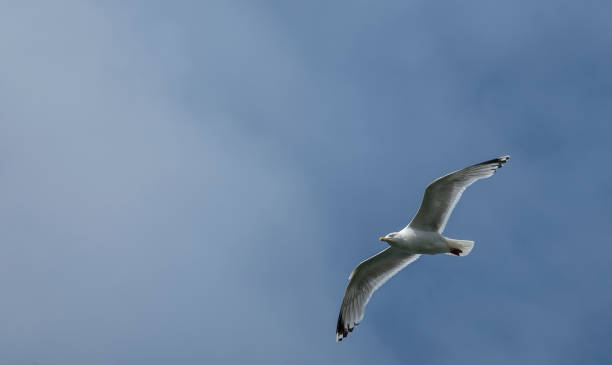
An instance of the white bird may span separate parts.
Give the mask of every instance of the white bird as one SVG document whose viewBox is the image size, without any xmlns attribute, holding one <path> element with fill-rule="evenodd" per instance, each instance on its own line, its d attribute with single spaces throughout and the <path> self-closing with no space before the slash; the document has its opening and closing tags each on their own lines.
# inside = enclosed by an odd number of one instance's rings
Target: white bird
<svg viewBox="0 0 612 365">
<path fill-rule="evenodd" d="M 427 186 L 421 205 L 416 215 L 410 223 L 399 232 L 390 233 L 380 239 L 391 246 L 376 255 L 360 263 L 349 276 L 349 282 L 341 305 L 336 332 L 336 341 L 340 341 L 360 323 L 364 316 L 365 308 L 373 293 L 382 285 L 398 272 L 418 258 L 422 254 L 437 254 L 444 253 L 459 256 L 467 256 L 474 246 L 474 241 L 450 239 L 442 235 L 449 217 L 465 189 L 477 180 L 489 177 L 508 160 L 511 156 L 502 156 L 448 174 L 435 180 Z"/>
</svg>

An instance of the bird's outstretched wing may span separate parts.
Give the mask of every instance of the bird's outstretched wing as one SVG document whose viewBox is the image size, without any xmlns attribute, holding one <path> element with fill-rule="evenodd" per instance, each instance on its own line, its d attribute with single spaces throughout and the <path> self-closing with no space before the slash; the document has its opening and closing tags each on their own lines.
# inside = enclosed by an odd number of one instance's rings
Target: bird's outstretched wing
<svg viewBox="0 0 612 365">
<path fill-rule="evenodd" d="M 474 165 L 454 172 L 439 178 L 430 183 L 426 189 L 421 205 L 416 215 L 408 227 L 434 231 L 441 233 L 444 229 L 450 215 L 465 189 L 477 180 L 489 177 L 508 160 L 511 156 L 503 156 Z"/>
<path fill-rule="evenodd" d="M 397 248 L 390 247 L 359 264 L 353 271 L 349 277 L 349 282 L 342 303 L 337 324 L 336 335 L 336 340 L 339 341 L 346 337 L 363 318 L 366 306 L 373 293 L 382 285 L 403 268 L 418 258 L 419 254 L 408 254 Z"/>
</svg>

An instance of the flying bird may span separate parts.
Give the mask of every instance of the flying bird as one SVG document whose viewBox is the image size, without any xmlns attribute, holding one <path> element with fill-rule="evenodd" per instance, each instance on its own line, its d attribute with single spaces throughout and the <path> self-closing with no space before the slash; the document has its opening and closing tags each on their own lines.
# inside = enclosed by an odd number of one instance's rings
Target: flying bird
<svg viewBox="0 0 612 365">
<path fill-rule="evenodd" d="M 452 239 L 442 235 L 449 217 L 465 189 L 477 180 L 492 176 L 511 157 L 506 155 L 459 170 L 438 178 L 427 186 L 421 205 L 416 215 L 410 223 L 400 231 L 387 234 L 378 240 L 388 243 L 389 247 L 370 258 L 360 263 L 349 276 L 349 282 L 344 295 L 339 314 L 336 331 L 336 341 L 340 341 L 360 323 L 364 316 L 365 308 L 373 293 L 393 276 L 409 264 L 413 262 L 422 254 L 438 254 L 442 253 L 459 256 L 467 256 L 474 246 L 474 241 Z"/>
</svg>

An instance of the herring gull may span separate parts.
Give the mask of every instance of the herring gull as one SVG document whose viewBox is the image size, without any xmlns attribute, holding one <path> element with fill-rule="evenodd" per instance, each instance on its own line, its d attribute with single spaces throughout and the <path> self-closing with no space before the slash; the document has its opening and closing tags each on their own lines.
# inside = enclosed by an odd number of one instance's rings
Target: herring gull
<svg viewBox="0 0 612 365">
<path fill-rule="evenodd" d="M 422 254 L 438 254 L 442 253 L 459 256 L 467 256 L 474 246 L 474 241 L 452 239 L 442 235 L 449 217 L 465 189 L 477 180 L 489 177 L 511 157 L 506 155 L 459 170 L 441 177 L 435 180 L 427 186 L 421 205 L 416 215 L 410 223 L 399 232 L 390 233 L 379 239 L 387 243 L 389 247 L 372 257 L 360 263 L 349 276 L 349 283 L 346 289 L 339 313 L 336 332 L 336 341 L 340 341 L 360 323 L 364 316 L 365 308 L 373 293 L 389 279 L 409 264 L 414 261 Z"/>
</svg>

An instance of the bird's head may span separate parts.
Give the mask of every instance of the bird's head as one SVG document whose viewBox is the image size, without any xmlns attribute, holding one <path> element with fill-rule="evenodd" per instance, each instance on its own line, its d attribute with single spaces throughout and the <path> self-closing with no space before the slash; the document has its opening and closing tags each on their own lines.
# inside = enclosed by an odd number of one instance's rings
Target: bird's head
<svg viewBox="0 0 612 365">
<path fill-rule="evenodd" d="M 393 232 L 395 233 L 390 233 L 383 237 L 380 237 L 379 240 L 385 242 L 387 242 L 388 244 L 392 244 L 390 243 L 393 242 L 394 238 L 396 238 L 397 232 Z"/>
</svg>

